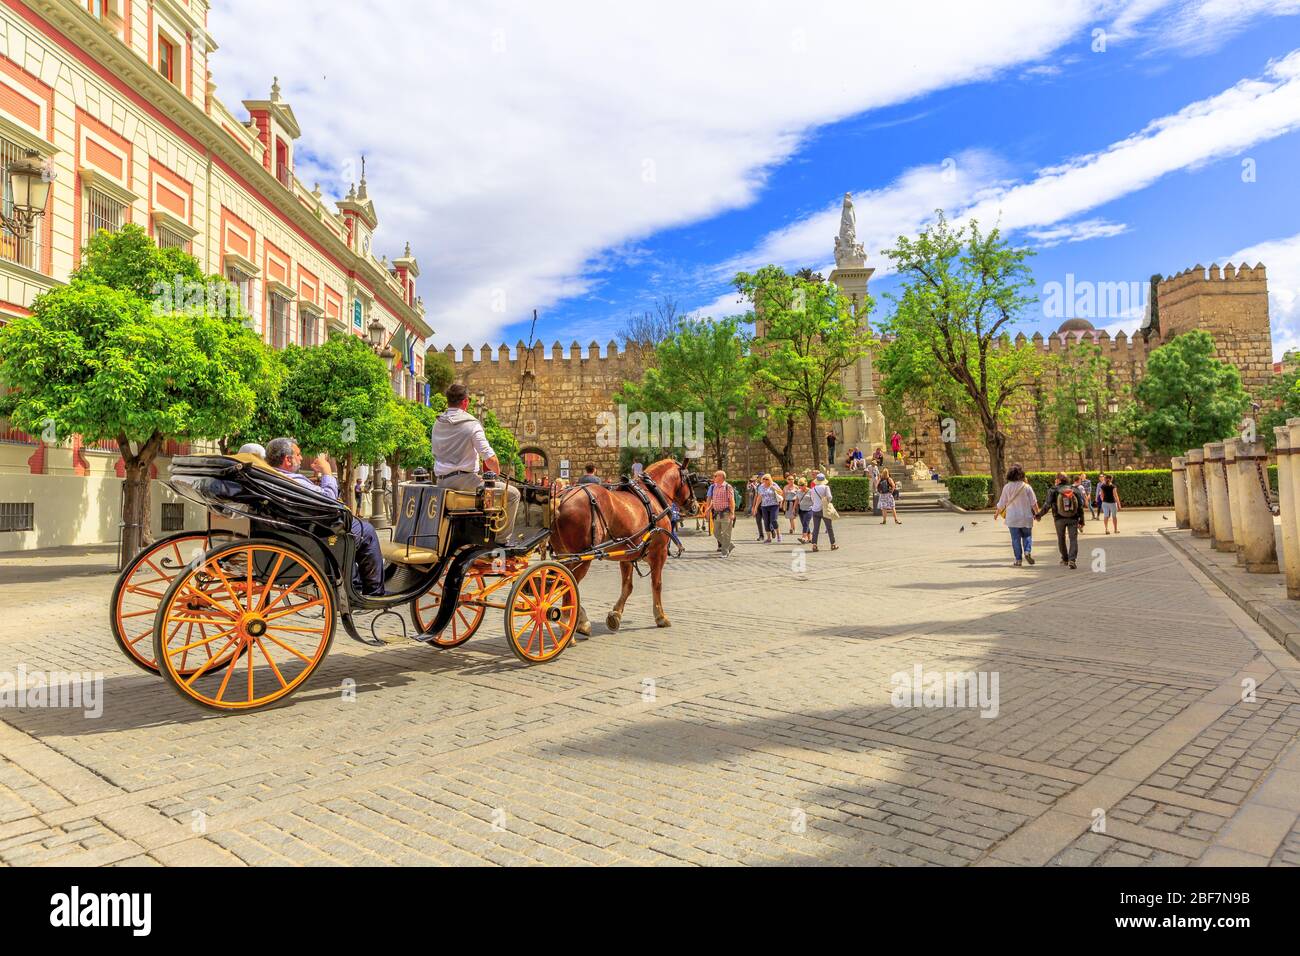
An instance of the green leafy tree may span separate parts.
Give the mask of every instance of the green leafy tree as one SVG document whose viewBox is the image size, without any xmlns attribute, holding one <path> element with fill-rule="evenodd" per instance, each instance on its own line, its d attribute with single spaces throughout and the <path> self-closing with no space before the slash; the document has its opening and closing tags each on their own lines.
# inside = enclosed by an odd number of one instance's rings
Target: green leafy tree
<svg viewBox="0 0 1300 956">
<path fill-rule="evenodd" d="M 1080 468 L 1087 469 L 1087 458 L 1100 461 L 1100 446 L 1114 444 L 1124 433 L 1125 418 L 1109 414 L 1108 408 L 1112 400 L 1122 407 L 1129 402 L 1128 388 L 1115 380 L 1111 363 L 1099 347 L 1090 343 L 1078 342 L 1056 363 L 1057 377 L 1048 412 L 1054 424 L 1056 444 L 1063 449 L 1077 454 Z M 1086 411 L 1081 415 L 1078 410 L 1080 400 L 1086 404 Z"/>
<path fill-rule="evenodd" d="M 321 345 L 308 348 L 289 346 L 282 353 L 287 372 L 280 399 L 280 419 L 308 457 L 321 451 L 332 455 L 340 464 L 340 490 L 348 507 L 356 507 L 352 495 L 357 466 L 384 460 L 395 445 L 397 414 L 388 368 L 365 341 L 356 336 L 336 333 Z"/>
<path fill-rule="evenodd" d="M 894 262 L 902 281 L 901 293 L 893 296 L 897 307 L 887 327 L 895 335 L 916 336 L 935 365 L 935 374 L 949 376 L 964 392 L 988 453 L 995 497 L 1000 491 L 1005 471 L 1006 429 L 1015 413 L 1016 400 L 1036 382 L 1044 365 L 1041 355 L 1031 342 L 1013 343 L 1008 332 L 1036 299 L 1029 292 L 1034 282 L 1027 261 L 1032 251 L 1010 247 L 996 228 L 985 235 L 975 222 L 954 229 L 939 210 L 937 222 L 912 239 L 900 235 L 897 246 L 886 253 Z"/>
<path fill-rule="evenodd" d="M 431 398 L 435 396 L 443 396 L 445 405 L 445 392 L 455 379 L 455 369 L 453 363 L 445 353 L 431 350 L 425 354 L 424 375 L 429 387 Z"/>
<path fill-rule="evenodd" d="M 495 412 L 490 409 L 479 409 L 478 415 L 483 424 L 485 436 L 491 448 L 495 451 L 503 473 L 523 478 L 523 462 L 519 452 L 520 445 L 512 431 L 500 422 Z"/>
<path fill-rule="evenodd" d="M 254 414 L 257 384 L 267 373 L 267 350 L 220 296 L 204 292 L 230 288 L 220 277 L 204 276 L 197 260 L 178 250 L 159 250 L 140 227 L 129 225 L 116 235 L 101 231 L 85 247 L 81 266 L 70 276 L 69 283 L 38 296 L 30 316 L 17 318 L 0 330 L 0 383 L 9 389 L 3 409 L 17 427 L 40 434 L 52 428 L 59 438 L 79 432 L 87 441 L 116 440 L 125 465 L 124 540 L 125 553 L 134 554 L 149 541 L 149 473 L 166 440 L 214 440 L 239 428 Z M 182 303 L 160 288 L 189 290 Z"/>
<path fill-rule="evenodd" d="M 724 468 L 727 436 L 752 433 L 754 416 L 747 414 L 746 406 L 751 394 L 750 373 L 747 362 L 748 340 L 735 317 L 718 321 L 693 319 L 681 320 L 676 330 L 657 346 L 655 364 L 645 370 L 639 382 L 625 382 L 613 400 L 628 407 L 629 412 L 658 413 L 681 413 L 683 420 L 697 412 L 703 412 L 703 441 L 712 446 L 718 468 Z M 651 451 L 632 449 L 633 457 Z"/>
<path fill-rule="evenodd" d="M 772 405 L 774 423 L 801 416 L 808 424 L 812 451 L 816 458 L 823 446 L 819 421 L 843 419 L 851 410 L 844 398 L 842 372 L 867 353 L 873 341 L 865 319 L 872 303 L 868 297 L 860 314 L 855 316 L 850 301 L 832 284 L 787 273 L 777 266 L 766 266 L 752 274 L 740 273 L 733 279 L 737 289 L 753 306 L 743 319 L 760 330 L 752 345 L 752 377 L 760 391 L 777 399 Z M 782 468 L 789 471 L 790 463 L 782 459 Z"/>
<path fill-rule="evenodd" d="M 1237 368 L 1214 357 L 1214 343 L 1210 334 L 1202 330 L 1193 330 L 1177 336 L 1151 353 L 1147 362 L 1145 375 L 1136 388 L 1131 424 L 1134 435 L 1144 447 L 1159 454 L 1178 455 L 1209 442 L 1221 440 L 1237 431 L 1250 401 Z"/>
<path fill-rule="evenodd" d="M 1275 427 L 1285 426 L 1288 419 L 1300 416 L 1300 367 L 1293 366 L 1272 378 L 1263 390 L 1260 397 L 1263 412 L 1259 419 L 1258 427 L 1260 436 L 1270 450 L 1275 448 L 1276 442 Z M 1294 351 L 1288 351 L 1283 358 L 1284 365 L 1293 364 L 1296 359 Z"/>
<path fill-rule="evenodd" d="M 274 437 L 292 434 L 297 430 L 295 421 L 289 420 L 286 408 L 281 400 L 283 390 L 289 371 L 285 353 L 267 348 L 263 373 L 253 384 L 255 396 L 255 410 L 250 419 L 240 427 L 221 438 L 219 442 L 222 453 L 232 453 L 246 443 L 253 442 L 264 445 Z"/>
<path fill-rule="evenodd" d="M 950 475 L 961 475 L 961 468 L 954 442 L 943 440 L 945 435 L 963 433 L 973 420 L 970 399 L 964 387 L 935 363 L 928 346 L 912 325 L 902 325 L 880 351 L 875 364 L 881 375 L 881 406 L 888 422 L 896 423 L 903 437 L 910 438 L 923 428 L 934 427 L 941 440 Z M 947 428 L 949 420 L 953 423 L 952 429 Z"/>
</svg>

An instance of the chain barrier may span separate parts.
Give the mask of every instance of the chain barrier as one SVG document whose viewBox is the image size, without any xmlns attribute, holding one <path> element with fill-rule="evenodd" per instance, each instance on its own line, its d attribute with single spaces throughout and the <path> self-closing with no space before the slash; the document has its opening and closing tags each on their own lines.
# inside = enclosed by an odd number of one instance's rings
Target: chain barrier
<svg viewBox="0 0 1300 956">
<path fill-rule="evenodd" d="M 1261 459 L 1255 458 L 1255 467 L 1258 479 L 1265 502 L 1271 514 L 1275 516 L 1280 515 L 1280 502 L 1276 505 L 1274 505 L 1261 464 Z"/>
</svg>

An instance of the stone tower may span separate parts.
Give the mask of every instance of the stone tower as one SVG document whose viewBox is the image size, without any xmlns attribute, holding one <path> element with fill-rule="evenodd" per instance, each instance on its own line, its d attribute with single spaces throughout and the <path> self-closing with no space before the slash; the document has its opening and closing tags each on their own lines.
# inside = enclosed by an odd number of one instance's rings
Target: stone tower
<svg viewBox="0 0 1300 956">
<path fill-rule="evenodd" d="M 839 423 L 840 444 L 837 448 L 837 457 L 841 457 L 844 449 L 860 446 L 869 457 L 874 445 L 884 445 L 884 421 L 872 380 L 872 359 L 869 353 L 844 371 L 842 379 L 846 399 L 854 410 L 848 418 Z M 868 280 L 875 270 L 866 266 L 866 252 L 856 238 L 856 217 L 850 193 L 846 193 L 843 200 L 840 228 L 834 246 L 836 268 L 830 274 L 829 279 L 851 302 L 860 325 L 865 326 L 867 322 L 866 305 Z"/>
<path fill-rule="evenodd" d="M 1216 356 L 1238 368 L 1247 391 L 1257 399 L 1272 374 L 1272 348 L 1265 265 L 1257 264 L 1253 269 L 1244 263 L 1235 269 L 1230 263 L 1221 271 L 1217 264 L 1207 270 L 1200 265 L 1158 282 L 1156 289 L 1155 325 L 1165 341 L 1182 332 L 1200 328 L 1212 335 L 1216 345 Z"/>
</svg>

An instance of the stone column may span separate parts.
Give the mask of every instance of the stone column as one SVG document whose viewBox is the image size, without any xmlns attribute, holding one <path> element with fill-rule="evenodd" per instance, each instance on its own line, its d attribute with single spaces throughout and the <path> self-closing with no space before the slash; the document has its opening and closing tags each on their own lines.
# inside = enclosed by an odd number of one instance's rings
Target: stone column
<svg viewBox="0 0 1300 956">
<path fill-rule="evenodd" d="M 1224 469 L 1224 442 L 1212 442 L 1204 444 L 1204 466 L 1208 495 L 1209 525 L 1210 535 L 1213 549 L 1225 552 L 1235 552 L 1235 542 L 1233 536 L 1227 486 Z"/>
<path fill-rule="evenodd" d="M 1173 492 L 1176 527 L 1180 529 L 1190 529 L 1190 523 L 1188 507 L 1187 466 L 1187 457 L 1174 457 L 1171 462 Z"/>
<path fill-rule="evenodd" d="M 1277 560 L 1274 525 L 1269 496 L 1265 494 L 1267 451 L 1262 441 L 1246 442 L 1239 439 L 1232 439 L 1237 445 L 1237 462 L 1241 501 L 1242 530 L 1239 535 L 1245 555 L 1244 563 L 1247 571 L 1253 573 L 1277 573 L 1279 569 Z M 1265 487 L 1260 486 L 1261 475 L 1264 475 Z"/>
<path fill-rule="evenodd" d="M 1291 427 L 1275 427 L 1279 485 L 1279 497 L 1283 551 L 1283 561 L 1288 599 L 1300 599 L 1300 525 L 1297 521 L 1296 502 L 1295 463 L 1292 458 Z"/>
<path fill-rule="evenodd" d="M 1281 520 L 1284 526 L 1284 535 L 1286 531 L 1285 525 L 1289 523 L 1296 534 L 1297 543 L 1300 543 L 1300 457 L 1294 457 L 1300 454 L 1300 418 L 1291 418 L 1287 420 L 1285 428 L 1288 433 L 1292 452 L 1290 475 L 1293 507 L 1289 511 L 1284 507 L 1281 511 Z M 1279 466 L 1279 491 L 1282 481 L 1282 470 Z M 1285 456 L 1279 455 L 1279 465 Z"/>
<path fill-rule="evenodd" d="M 1195 537 L 1210 538 L 1207 488 L 1204 476 L 1204 450 L 1197 448 L 1187 450 L 1187 471 L 1189 518 L 1192 532 Z"/>
<path fill-rule="evenodd" d="M 1224 440 L 1224 465 L 1221 470 L 1225 476 L 1228 492 L 1228 513 L 1233 532 L 1233 542 L 1238 564 L 1244 566 L 1245 558 L 1241 504 L 1244 494 L 1249 492 L 1249 488 L 1242 485 L 1242 475 L 1237 466 L 1238 446 L 1231 440 Z"/>
</svg>

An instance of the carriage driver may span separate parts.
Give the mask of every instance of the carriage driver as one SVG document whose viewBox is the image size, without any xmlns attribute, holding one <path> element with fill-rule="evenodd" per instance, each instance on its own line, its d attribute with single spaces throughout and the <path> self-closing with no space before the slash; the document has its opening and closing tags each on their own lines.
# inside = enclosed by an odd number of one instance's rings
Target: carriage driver
<svg viewBox="0 0 1300 956">
<path fill-rule="evenodd" d="M 302 455 L 296 440 L 286 437 L 272 439 L 266 449 L 266 461 L 284 477 L 327 498 L 340 500 L 338 481 L 334 476 L 327 456 L 321 453 L 309 465 L 318 477 L 320 484 L 316 484 L 300 473 Z M 383 559 L 377 534 L 370 523 L 353 517 L 350 531 L 357 543 L 357 567 L 361 581 L 361 589 L 366 596 L 382 596 L 384 592 Z"/>
<path fill-rule="evenodd" d="M 446 391 L 447 409 L 437 417 L 431 433 L 432 453 L 437 484 L 443 487 L 461 490 L 476 490 L 484 485 L 480 469 L 480 458 L 487 471 L 500 473 L 501 467 L 495 452 L 488 442 L 481 422 L 468 412 L 468 391 L 464 385 L 454 382 Z M 515 486 L 505 483 L 507 498 L 506 524 L 496 540 L 503 543 L 508 541 L 513 530 L 521 494 Z M 492 486 L 500 492 L 503 483 L 497 482 Z"/>
</svg>

